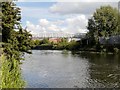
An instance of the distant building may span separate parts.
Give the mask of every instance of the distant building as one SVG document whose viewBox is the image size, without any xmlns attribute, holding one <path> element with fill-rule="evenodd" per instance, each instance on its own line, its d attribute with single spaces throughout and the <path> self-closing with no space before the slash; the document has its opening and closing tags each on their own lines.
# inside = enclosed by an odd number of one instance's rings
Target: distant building
<svg viewBox="0 0 120 90">
<path fill-rule="evenodd" d="M 75 41 L 80 41 L 82 39 L 80 38 L 68 38 L 68 42 L 70 42 L 74 40 Z"/>
<path fill-rule="evenodd" d="M 55 43 L 59 43 L 61 40 L 61 38 L 49 38 L 49 41 Z"/>
</svg>

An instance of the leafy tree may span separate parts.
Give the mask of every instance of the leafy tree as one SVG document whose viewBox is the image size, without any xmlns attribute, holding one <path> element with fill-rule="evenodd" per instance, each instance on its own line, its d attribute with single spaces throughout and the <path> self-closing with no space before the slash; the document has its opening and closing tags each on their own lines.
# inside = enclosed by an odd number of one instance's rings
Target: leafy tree
<svg viewBox="0 0 120 90">
<path fill-rule="evenodd" d="M 92 43 L 94 47 L 95 44 L 96 50 L 100 51 L 102 48 L 101 44 L 100 46 L 99 38 L 102 37 L 106 38 L 106 41 L 110 36 L 115 35 L 116 35 L 120 34 L 120 30 L 119 27 L 120 23 L 119 22 L 120 18 L 120 14 L 117 9 L 112 7 L 108 5 L 109 6 L 102 6 L 94 12 L 93 17 L 92 17 L 88 20 L 88 24 L 87 28 L 89 31 L 87 34 L 87 36 L 89 39 L 90 40 L 94 43 Z"/>
<path fill-rule="evenodd" d="M 21 12 L 19 7 L 16 7 L 16 4 L 12 2 L 2 2 L 1 5 L 3 7 L 2 10 L 2 38 L 4 43 L 5 41 L 4 52 L 9 55 L 6 56 L 10 55 L 11 58 L 14 54 L 15 58 L 17 57 L 17 60 L 19 56 L 20 58 L 20 53 L 25 52 L 29 52 L 29 51 L 31 48 L 33 44 L 31 38 L 32 40 L 32 35 L 28 32 L 27 31 L 27 30 L 22 28 L 21 25 L 20 21 L 21 19 Z"/>
<path fill-rule="evenodd" d="M 49 39 L 48 38 L 44 38 L 41 43 L 42 44 L 50 44 Z"/>
<path fill-rule="evenodd" d="M 98 9 L 96 9 L 96 11 L 94 13 L 92 18 L 90 19 L 89 19 L 88 23 L 88 27 L 87 27 L 89 31 L 88 35 L 89 37 L 93 37 L 97 40 L 96 41 L 100 38 L 98 37 L 109 37 L 109 36 L 118 34 L 118 19 L 120 16 L 119 16 L 120 14 L 118 14 L 118 10 L 117 9 L 110 6 L 102 6 Z"/>
<path fill-rule="evenodd" d="M 19 43 L 18 45 L 20 53 L 21 52 L 25 52 L 30 53 L 29 51 L 34 44 L 32 41 L 32 36 L 29 32 L 28 33 L 26 29 L 22 29 L 22 26 L 18 32 L 16 32 L 17 37 L 16 35 L 16 37 Z"/>
<path fill-rule="evenodd" d="M 79 48 L 80 43 L 73 40 L 70 42 L 69 41 L 68 48 L 70 50 L 78 50 Z"/>
<path fill-rule="evenodd" d="M 66 38 L 62 38 L 61 41 L 61 43 L 67 43 L 68 42 Z"/>
<path fill-rule="evenodd" d="M 3 64 L 2 69 L 2 73 L 0 77 L 2 77 L 2 87 L 5 88 L 14 88 L 18 87 L 19 88 L 24 87 L 23 82 L 23 80 L 21 80 L 20 64 L 21 59 L 23 59 L 22 56 L 24 53 L 25 52 L 30 53 L 29 50 L 31 49 L 32 45 L 33 44 L 31 38 L 32 40 L 32 35 L 28 32 L 27 31 L 27 30 L 22 28 L 21 25 L 20 21 L 21 19 L 20 8 L 16 7 L 15 3 L 11 2 L 3 2 L 1 3 L 2 9 L 1 7 L 2 11 L 2 14 L 0 14 L 2 18 L 2 24 L 1 22 L 2 29 L 1 27 L 2 31 L 2 38 L 4 43 L 3 48 L 4 53 L 5 57 L 5 59 L 3 61 L 2 66 Z"/>
<path fill-rule="evenodd" d="M 11 2 L 3 2 L 1 3 L 2 11 L 2 25 L 1 23 L 2 29 L 2 36 L 3 42 L 8 42 L 8 39 L 10 39 L 12 35 L 12 33 L 14 30 L 15 29 L 19 29 L 20 22 L 21 18 L 21 13 L 20 15 L 21 11 L 20 13 L 20 8 L 16 7 L 15 3 Z"/>
<path fill-rule="evenodd" d="M 0 12 L 0 33 L 2 33 L 2 25 L 1 27 L 2 19 L 2 12 Z"/>
<path fill-rule="evenodd" d="M 41 44 L 42 41 L 38 40 L 35 40 L 34 42 L 34 46 L 35 44 L 36 46 Z"/>
</svg>

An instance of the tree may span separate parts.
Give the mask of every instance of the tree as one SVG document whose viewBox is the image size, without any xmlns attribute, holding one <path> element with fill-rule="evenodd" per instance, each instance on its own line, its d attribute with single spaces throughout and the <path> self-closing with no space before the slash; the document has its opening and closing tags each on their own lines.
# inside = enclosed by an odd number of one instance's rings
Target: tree
<svg viewBox="0 0 120 90">
<path fill-rule="evenodd" d="M 1 27 L 2 21 L 2 12 L 0 12 L 0 35 L 2 32 L 2 25 Z"/>
<path fill-rule="evenodd" d="M 18 45 L 20 53 L 21 52 L 23 52 L 32 53 L 30 52 L 29 51 L 34 44 L 32 40 L 32 36 L 29 32 L 28 33 L 26 29 L 22 29 L 22 26 L 18 32 L 16 32 L 17 37 L 16 35 L 17 41 L 20 43 Z"/>
<path fill-rule="evenodd" d="M 2 14 L 0 14 L 2 18 L 2 22 L 1 24 L 2 28 L 1 27 L 0 29 L 2 29 L 2 37 L 4 43 L 3 45 L 4 57 L 2 61 L 2 67 L 1 65 L 2 75 L 1 73 L 0 77 L 2 81 L 0 85 L 0 87 L 5 88 L 23 88 L 24 86 L 24 82 L 21 77 L 21 73 L 20 62 L 22 58 L 23 60 L 22 56 L 24 53 L 25 52 L 29 52 L 30 48 L 31 50 L 32 42 L 32 36 L 27 30 L 22 28 L 20 22 L 21 19 L 20 8 L 16 7 L 15 3 L 11 2 L 3 2 L 1 3 L 2 9 Z"/>
<path fill-rule="evenodd" d="M 21 12 L 19 7 L 16 7 L 16 4 L 12 2 L 3 2 L 1 3 L 2 9 L 2 15 L 1 13 L 2 17 L 2 37 L 4 44 L 5 42 L 4 48 L 4 52 L 9 55 L 6 56 L 10 55 L 10 57 L 15 56 L 15 58 L 19 59 L 17 58 L 20 57 L 20 53 L 26 52 L 30 52 L 29 51 L 31 48 L 33 44 L 32 43 L 32 35 L 28 32 L 27 31 L 27 30 L 22 28 L 20 21 L 21 21 Z"/>
<path fill-rule="evenodd" d="M 109 36 L 118 34 L 118 23 L 119 25 L 118 20 L 120 14 L 118 14 L 118 10 L 117 9 L 110 6 L 102 6 L 98 9 L 96 9 L 96 11 L 94 13 L 92 18 L 90 19 L 89 19 L 87 28 L 88 28 L 89 31 L 88 34 L 89 37 L 93 37 L 98 39 L 100 37 L 109 37 Z"/>
<path fill-rule="evenodd" d="M 19 13 L 21 13 L 20 8 L 16 7 L 16 4 L 12 2 L 3 2 L 1 3 L 2 11 L 2 25 L 1 23 L 2 29 L 2 36 L 3 42 L 8 42 L 8 39 L 10 39 L 12 35 L 12 33 L 14 30 L 15 29 L 19 29 L 20 22 L 21 18 L 21 14 Z"/>
<path fill-rule="evenodd" d="M 42 44 L 50 44 L 49 39 L 50 38 L 44 38 L 41 43 Z"/>
<path fill-rule="evenodd" d="M 87 33 L 87 37 L 95 42 L 95 44 L 94 44 L 96 48 L 96 50 L 101 51 L 103 48 L 104 47 L 100 45 L 99 38 L 102 37 L 106 39 L 107 42 L 110 36 L 112 36 L 120 34 L 120 30 L 119 28 L 120 22 L 119 24 L 120 17 L 120 13 L 117 9 L 112 7 L 108 5 L 109 6 L 102 6 L 94 12 L 93 17 L 88 20 L 88 24 L 87 29 L 90 31 Z M 110 50 L 109 47 L 110 46 L 105 45 L 107 46 L 103 45 L 108 49 L 106 50 Z M 113 50 L 113 47 L 112 48 Z"/>
</svg>

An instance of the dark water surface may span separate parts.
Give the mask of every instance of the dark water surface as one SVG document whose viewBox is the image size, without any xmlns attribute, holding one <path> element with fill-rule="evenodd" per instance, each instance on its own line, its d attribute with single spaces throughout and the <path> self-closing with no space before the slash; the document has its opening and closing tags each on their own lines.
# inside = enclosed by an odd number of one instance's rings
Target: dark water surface
<svg viewBox="0 0 120 90">
<path fill-rule="evenodd" d="M 120 61 L 120 55 L 102 55 L 86 53 L 76 54 L 69 51 L 70 52 L 63 53 L 63 51 L 42 50 L 41 50 L 33 50 L 33 54 L 30 55 L 28 54 L 25 55 L 25 60 L 22 65 L 22 71 L 23 77 L 26 81 L 27 82 L 27 86 L 25 87 L 32 88 L 87 88 L 85 87 L 92 88 L 98 88 L 103 87 L 101 88 L 108 87 L 108 88 L 115 87 L 119 87 L 120 83 L 120 67 L 119 69 Z"/>
</svg>

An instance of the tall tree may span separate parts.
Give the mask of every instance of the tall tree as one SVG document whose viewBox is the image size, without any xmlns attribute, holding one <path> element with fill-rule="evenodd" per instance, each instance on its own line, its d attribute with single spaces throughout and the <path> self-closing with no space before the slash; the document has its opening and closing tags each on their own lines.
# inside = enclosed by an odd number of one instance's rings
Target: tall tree
<svg viewBox="0 0 120 90">
<path fill-rule="evenodd" d="M 12 2 L 3 2 L 1 3 L 2 9 L 2 25 L 1 23 L 2 29 L 2 38 L 3 42 L 8 42 L 8 39 L 10 39 L 12 35 L 11 34 L 13 33 L 14 29 L 19 29 L 20 22 L 21 18 L 21 13 L 20 15 L 21 11 L 20 13 L 20 8 L 16 7 L 16 4 Z"/>
<path fill-rule="evenodd" d="M 94 13 L 92 18 L 90 19 L 89 19 L 88 23 L 88 27 L 87 27 L 89 31 L 88 34 L 88 36 L 91 36 L 96 38 L 101 37 L 109 37 L 109 36 L 118 34 L 119 30 L 118 31 L 118 26 L 119 22 L 118 24 L 118 19 L 120 16 L 119 16 L 120 14 L 119 14 L 117 9 L 110 6 L 102 6 L 98 9 L 96 9 L 96 11 Z"/>
<path fill-rule="evenodd" d="M 21 52 L 28 52 L 28 49 L 29 51 L 32 45 L 32 43 L 31 39 L 32 35 L 28 32 L 27 31 L 27 30 L 22 28 L 21 23 L 21 11 L 19 7 L 16 7 L 16 4 L 13 2 L 3 2 L 1 3 L 2 9 L 2 38 L 3 42 L 7 43 L 5 44 L 5 48 L 6 47 L 4 51 L 6 53 L 9 55 L 10 55 L 10 57 L 14 55 L 14 56 L 19 57 Z"/>
<path fill-rule="evenodd" d="M 0 9 L 0 33 L 2 33 L 2 25 L 1 27 L 2 21 L 2 13 Z"/>
<path fill-rule="evenodd" d="M 5 88 L 23 88 L 24 86 L 24 82 L 21 78 L 21 74 L 20 63 L 21 59 L 23 59 L 21 55 L 25 54 L 23 53 L 25 52 L 29 52 L 29 49 L 30 51 L 32 45 L 32 41 L 31 39 L 32 35 L 28 32 L 27 31 L 27 30 L 22 28 L 20 21 L 21 19 L 21 15 L 20 8 L 17 7 L 15 3 L 11 2 L 3 2 L 1 3 L 2 9 L 2 14 L 0 14 L 2 18 L 2 24 L 1 22 L 2 28 L 2 38 L 4 43 L 3 45 L 3 49 L 5 58 L 3 58 L 2 63 L 2 75 L 1 73 L 0 77 L 2 81 L 2 84 L 1 83 L 0 86 L 2 85 L 2 87 Z"/>
</svg>

